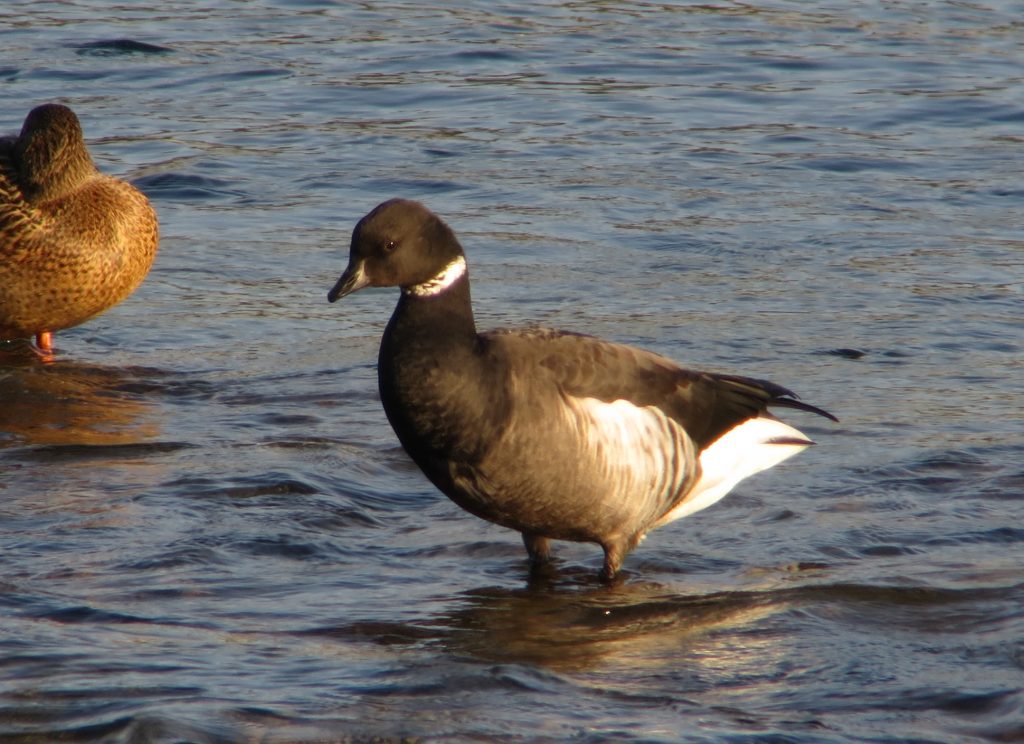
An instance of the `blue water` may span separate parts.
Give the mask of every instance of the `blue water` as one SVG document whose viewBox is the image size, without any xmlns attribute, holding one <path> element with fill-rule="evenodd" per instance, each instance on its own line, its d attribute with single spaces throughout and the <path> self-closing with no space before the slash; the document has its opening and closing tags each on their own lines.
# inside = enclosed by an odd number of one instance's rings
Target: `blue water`
<svg viewBox="0 0 1024 744">
<path fill-rule="evenodd" d="M 1024 383 L 1022 360 L 1024 57 L 1019 7 L 1014 3 L 461 3 L 15 2 L 0 8 L 0 132 L 16 132 L 31 106 L 56 99 L 76 109 L 99 167 L 146 190 L 161 216 L 161 252 L 147 281 L 125 304 L 56 338 L 58 362 L 46 366 L 15 346 L 0 354 L 0 742 L 222 742 L 431 741 L 956 742 L 1024 740 Z M 428 484 L 399 448 L 376 398 L 375 353 L 396 293 L 371 290 L 328 306 L 324 295 L 344 266 L 354 222 L 382 199 L 416 197 L 447 219 L 467 247 L 480 326 L 543 323 L 648 347 L 692 366 L 765 377 L 838 414 L 841 424 L 789 414 L 820 445 L 743 485 L 718 505 L 652 534 L 626 562 L 624 583 L 607 589 L 593 579 L 601 558 L 595 546 L 558 544 L 560 572 L 549 582 L 529 584 L 519 536 L 463 514 Z"/>
</svg>

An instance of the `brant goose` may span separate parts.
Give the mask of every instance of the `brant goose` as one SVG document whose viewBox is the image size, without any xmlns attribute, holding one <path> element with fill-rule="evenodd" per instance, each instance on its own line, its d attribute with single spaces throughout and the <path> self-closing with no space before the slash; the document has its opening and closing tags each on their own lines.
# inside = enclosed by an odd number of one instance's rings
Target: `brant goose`
<svg viewBox="0 0 1024 744">
<path fill-rule="evenodd" d="M 68 107 L 57 104 L 39 105 L 28 114 L 19 136 L 0 138 L 0 341 L 35 336 L 37 345 L 46 356 L 52 352 L 52 332 L 80 324 L 123 300 L 144 280 L 156 255 L 158 240 L 157 218 L 146 197 L 128 183 L 99 173 L 88 153 L 78 118 Z"/>
<path fill-rule="evenodd" d="M 788 389 L 764 380 L 687 370 L 656 354 L 574 333 L 539 328 L 478 333 L 474 323 L 465 255 L 451 228 L 418 202 L 396 199 L 382 203 L 359 221 L 352 235 L 349 264 L 327 297 L 331 302 L 365 287 L 401 287 L 399 302 L 383 334 L 378 363 L 379 388 L 384 409 L 403 447 L 434 485 L 464 509 L 484 519 L 520 532 L 534 567 L 548 560 L 550 539 L 595 542 L 605 550 L 601 579 L 611 581 L 628 552 L 651 530 L 712 505 L 744 478 L 774 465 L 812 444 L 806 436 L 767 413 L 769 406 L 796 408 L 836 420 L 829 412 L 801 402 Z"/>
</svg>

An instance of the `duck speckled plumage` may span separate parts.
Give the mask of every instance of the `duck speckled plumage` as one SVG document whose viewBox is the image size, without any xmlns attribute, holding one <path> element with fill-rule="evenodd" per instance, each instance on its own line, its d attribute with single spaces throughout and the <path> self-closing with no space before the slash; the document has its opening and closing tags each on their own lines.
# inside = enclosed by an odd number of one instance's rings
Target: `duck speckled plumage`
<svg viewBox="0 0 1024 744">
<path fill-rule="evenodd" d="M 663 356 L 579 334 L 547 329 L 501 330 L 478 334 L 474 322 L 464 253 L 452 230 L 420 203 L 395 199 L 379 205 L 357 224 L 352 237 L 348 266 L 327 297 L 332 301 L 367 286 L 401 286 L 401 297 L 382 338 L 378 366 L 379 389 L 384 409 L 403 447 L 434 485 L 461 507 L 482 518 L 519 531 L 535 566 L 548 560 L 550 539 L 596 542 L 605 550 L 602 579 L 614 578 L 625 556 L 651 530 L 716 503 L 743 478 L 772 466 L 812 444 L 808 437 L 767 413 L 772 406 L 803 410 L 835 420 L 831 414 L 799 401 L 790 390 L 764 380 L 683 369 Z"/>
<path fill-rule="evenodd" d="M 158 247 L 157 217 L 147 198 L 130 184 L 98 172 L 88 152 L 78 118 L 68 107 L 57 104 L 38 105 L 27 116 L 19 136 L 0 139 L 0 341 L 35 336 L 40 349 L 48 352 L 52 332 L 75 326 L 105 311 L 130 295 L 148 274 Z"/>
</svg>

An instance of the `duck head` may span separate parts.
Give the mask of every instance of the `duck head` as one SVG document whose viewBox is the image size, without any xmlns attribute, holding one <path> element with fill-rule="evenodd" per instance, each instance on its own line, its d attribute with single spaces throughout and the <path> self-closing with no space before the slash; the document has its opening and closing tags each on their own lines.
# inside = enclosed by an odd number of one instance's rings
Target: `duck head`
<svg viewBox="0 0 1024 744">
<path fill-rule="evenodd" d="M 95 172 L 95 167 L 86 147 L 79 119 L 71 109 L 61 104 L 50 103 L 35 107 L 27 116 L 15 146 L 19 165 L 20 184 L 25 195 L 30 200 L 45 200 L 58 198 L 77 186 L 82 180 Z"/>
</svg>

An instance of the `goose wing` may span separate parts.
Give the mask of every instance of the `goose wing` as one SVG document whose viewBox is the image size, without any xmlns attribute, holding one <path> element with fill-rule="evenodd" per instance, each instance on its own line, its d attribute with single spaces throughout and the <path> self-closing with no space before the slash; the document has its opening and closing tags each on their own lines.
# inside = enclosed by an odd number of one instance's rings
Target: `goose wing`
<svg viewBox="0 0 1024 744">
<path fill-rule="evenodd" d="M 633 347 L 610 343 L 587 335 L 537 328 L 522 330 L 498 330 L 482 336 L 483 342 L 506 346 L 525 364 L 532 366 L 538 375 L 552 379 L 564 394 L 581 399 L 590 398 L 609 403 L 624 400 L 638 407 L 654 407 L 681 426 L 701 451 L 743 421 L 764 415 L 772 405 L 802 410 L 836 420 L 830 413 L 798 400 L 791 390 L 766 380 L 684 369 L 665 357 Z"/>
</svg>

